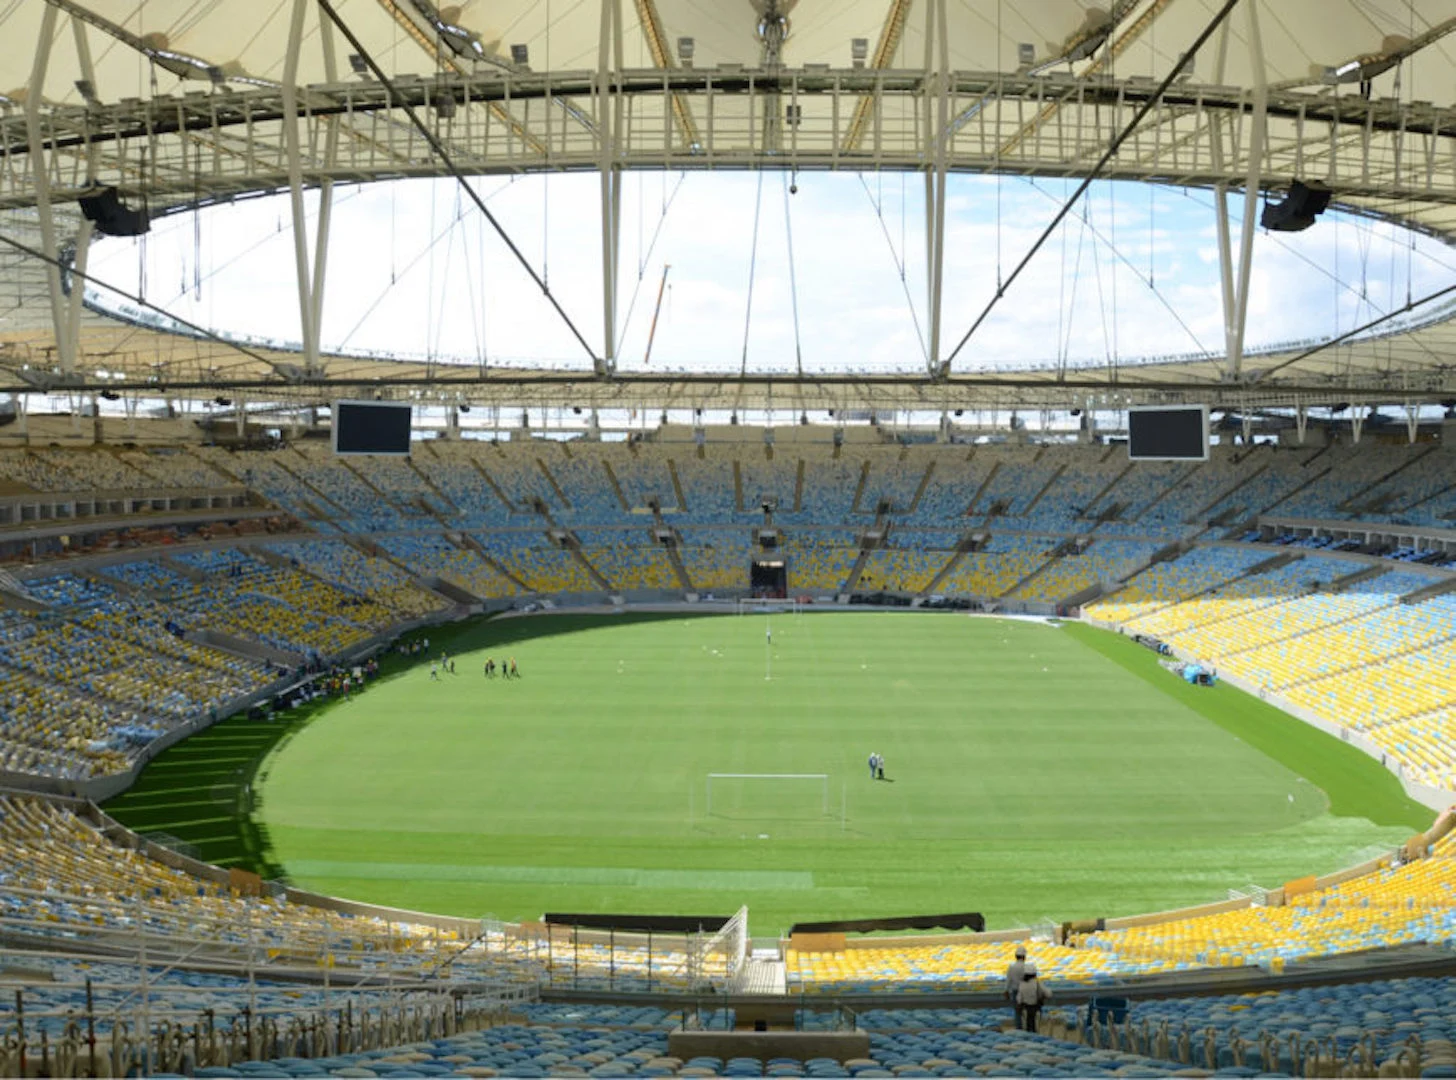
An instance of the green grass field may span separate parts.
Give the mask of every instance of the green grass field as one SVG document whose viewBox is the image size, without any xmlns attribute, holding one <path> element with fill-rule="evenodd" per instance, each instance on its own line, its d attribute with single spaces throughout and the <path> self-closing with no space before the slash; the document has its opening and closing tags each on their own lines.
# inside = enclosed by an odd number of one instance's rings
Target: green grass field
<svg viewBox="0 0 1456 1080">
<path fill-rule="evenodd" d="M 888 611 L 771 616 L 773 646 L 765 642 L 766 617 L 566 616 L 482 621 L 430 636 L 457 657 L 457 673 L 431 682 L 427 665 L 394 661 L 368 692 L 276 724 L 233 719 L 165 754 L 109 810 L 139 830 L 163 829 L 196 844 L 202 857 L 286 875 L 305 888 L 399 906 L 507 918 L 534 917 L 547 910 L 726 913 L 748 903 L 755 933 L 773 933 L 798 920 L 980 909 L 993 927 L 1144 911 L 1221 898 L 1231 886 L 1268 885 L 1346 864 L 1373 845 L 1400 841 L 1432 817 L 1364 755 L 1231 688 L 1191 688 L 1158 667 L 1152 652 L 1090 627 Z M 707 773 L 825 773 L 821 781 L 715 781 L 711 813 L 705 799 Z M 522 678 L 485 680 L 484 655 L 515 655 Z M 864 760 L 872 749 L 885 754 L 890 782 L 871 782 Z"/>
</svg>

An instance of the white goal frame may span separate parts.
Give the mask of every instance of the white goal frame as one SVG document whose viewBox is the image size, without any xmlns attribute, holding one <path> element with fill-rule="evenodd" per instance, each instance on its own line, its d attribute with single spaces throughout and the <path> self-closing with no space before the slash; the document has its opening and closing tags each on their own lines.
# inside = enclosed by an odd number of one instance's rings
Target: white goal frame
<svg viewBox="0 0 1456 1080">
<path fill-rule="evenodd" d="M 714 780 L 797 781 L 818 780 L 821 787 L 821 812 L 826 816 L 830 814 L 829 791 L 829 774 L 819 773 L 770 774 L 766 773 L 708 773 L 706 777 L 705 804 L 705 813 L 710 816 L 713 812 L 712 797 Z"/>
<path fill-rule="evenodd" d="M 804 606 L 797 597 L 774 598 L 752 597 L 739 597 L 735 603 L 735 615 L 786 613 L 796 615 L 801 613 Z"/>
</svg>

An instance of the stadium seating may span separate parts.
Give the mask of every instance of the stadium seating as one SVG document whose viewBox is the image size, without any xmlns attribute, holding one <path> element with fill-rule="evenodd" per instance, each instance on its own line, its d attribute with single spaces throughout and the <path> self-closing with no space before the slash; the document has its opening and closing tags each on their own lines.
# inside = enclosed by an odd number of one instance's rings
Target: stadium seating
<svg viewBox="0 0 1456 1080">
<path fill-rule="evenodd" d="M 1011 595 L 1017 598 L 1055 602 L 1067 599 L 1095 584 L 1111 584 L 1126 576 L 1147 562 L 1159 546 L 1154 543 L 1139 542 L 1094 539 L 1080 554 L 1060 556 Z"/>
<path fill-rule="evenodd" d="M 266 545 L 266 549 L 342 589 L 388 607 L 406 618 L 416 618 L 446 607 L 447 601 L 423 588 L 407 573 L 387 558 L 365 555 L 348 543 L 333 541 L 316 541 L 299 543 Z"/>
<path fill-rule="evenodd" d="M 497 598 L 515 595 L 520 591 L 515 584 L 498 572 L 473 549 L 458 546 L 439 534 L 397 535 L 380 537 L 380 546 L 398 561 L 423 577 L 436 576 L 480 598 Z"/>
<path fill-rule="evenodd" d="M 696 589 L 707 592 L 745 588 L 749 580 L 749 568 L 752 557 L 747 529 L 727 529 L 685 528 L 678 531 L 682 541 L 680 555 L 689 578 Z"/>
<path fill-rule="evenodd" d="M 986 598 L 996 598 L 1005 594 L 1026 577 L 1046 564 L 1058 542 L 1052 538 L 996 533 L 982 550 L 967 554 L 951 569 L 938 588 L 940 592 Z"/>
</svg>

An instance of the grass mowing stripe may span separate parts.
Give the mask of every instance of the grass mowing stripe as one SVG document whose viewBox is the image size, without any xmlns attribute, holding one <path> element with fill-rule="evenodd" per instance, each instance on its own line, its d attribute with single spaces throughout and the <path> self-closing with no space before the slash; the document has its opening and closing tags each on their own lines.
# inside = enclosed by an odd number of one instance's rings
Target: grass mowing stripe
<svg viewBox="0 0 1456 1080">
<path fill-rule="evenodd" d="M 345 878 L 363 880 L 423 880 L 501 884 L 617 886 L 660 889 L 723 890 L 802 890 L 815 888 L 813 873 L 800 871 L 708 870 L 674 870 L 616 867 L 454 864 L 438 863 L 397 863 L 297 859 L 289 861 L 289 871 L 305 877 Z"/>
<path fill-rule="evenodd" d="M 1189 707 L 1234 736 L 1322 788 L 1330 800 L 1331 811 L 1337 815 L 1362 817 L 1381 825 L 1405 825 L 1415 830 L 1429 827 L 1434 812 L 1407 796 L 1396 777 L 1359 749 L 1347 744 L 1259 699 L 1224 683 L 1212 689 L 1192 686 L 1158 666 L 1156 654 L 1124 637 L 1082 624 L 1066 624 L 1066 633 L 1151 684 L 1163 693 Z"/>
<path fill-rule="evenodd" d="M 432 682 L 426 666 L 390 672 L 366 693 L 327 708 L 264 765 L 259 813 L 271 851 L 303 884 L 406 907 L 529 918 L 549 909 L 673 911 L 713 903 L 711 891 L 633 886 L 427 879 L 305 873 L 318 863 L 420 864 L 721 871 L 727 868 L 811 873 L 815 888 L 753 890 L 753 925 L 777 930 L 796 920 L 980 908 L 994 927 L 1043 916 L 1095 918 L 1210 900 L 1251 881 L 1269 884 L 1347 864 L 1365 847 L 1402 840 L 1411 825 L 1330 816 L 1317 768 L 1292 770 L 1206 717 L 1207 700 L 1173 698 L 1180 684 L 1168 674 L 1136 672 L 1060 628 L 1022 622 L 909 612 L 808 614 L 773 619 L 773 678 L 765 681 L 764 619 L 670 615 L 566 616 L 488 622 L 431 632 L 432 648 L 447 648 L 465 674 Z M 714 790 L 715 816 L 702 815 L 701 787 L 708 772 L 830 773 L 831 814 L 821 815 L 819 790 L 750 782 Z M 517 656 L 521 680 L 485 680 L 477 674 L 484 654 Z M 891 784 L 869 782 L 862 761 L 872 748 L 886 753 Z M 746 889 L 724 889 L 713 906 L 729 911 L 748 898 Z M 1199 690 L 1237 710 L 1252 699 Z M 848 820 L 834 813 L 848 790 Z"/>
<path fill-rule="evenodd" d="M 311 704 L 280 723 L 232 718 L 165 752 L 131 791 L 106 805 L 123 823 L 176 834 L 214 861 L 278 877 L 285 863 L 300 884 L 378 902 L 471 916 L 534 917 L 544 910 L 644 911 L 729 910 L 750 899 L 756 933 L 782 929 L 794 920 L 979 908 L 996 927 L 1047 916 L 1078 918 L 1127 914 L 1217 898 L 1251 881 L 1268 885 L 1347 864 L 1371 844 L 1397 842 L 1430 818 L 1416 803 L 1369 797 L 1394 779 L 1365 755 L 1228 687 L 1190 688 L 1156 666 L 1156 656 L 1113 633 L 944 614 L 892 612 L 773 617 L 773 680 L 764 681 L 764 618 L 643 614 L 478 621 L 430 631 L 432 645 L 458 658 L 461 675 L 431 684 L 427 667 L 386 656 L 378 683 L 349 702 Z M 829 772 L 832 811 L 848 791 L 848 825 L 818 816 L 818 793 L 745 783 L 737 794 L 714 790 L 721 814 L 702 815 L 702 786 L 707 772 Z M 708 887 L 614 884 L 593 871 L 682 873 L 701 883 L 720 873 L 812 874 L 813 887 Z M 578 884 L 431 877 L 429 867 L 545 867 L 587 873 Z M 156 803 L 203 790 L 237 818 L 174 821 L 179 809 Z M 482 656 L 516 655 L 524 677 L 509 682 L 479 677 Z M 870 783 L 863 772 L 869 750 L 884 751 L 894 784 Z M 375 870 L 411 860 L 410 875 Z M 249 784 L 263 800 L 250 816 Z"/>
</svg>

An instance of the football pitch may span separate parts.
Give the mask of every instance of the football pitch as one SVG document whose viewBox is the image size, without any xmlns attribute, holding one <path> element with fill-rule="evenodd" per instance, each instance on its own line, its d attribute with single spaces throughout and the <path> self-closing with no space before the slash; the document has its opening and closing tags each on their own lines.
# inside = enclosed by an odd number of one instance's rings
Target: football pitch
<svg viewBox="0 0 1456 1080">
<path fill-rule="evenodd" d="M 705 616 L 635 614 L 494 619 L 431 632 L 430 658 L 448 649 L 456 668 L 432 680 L 428 661 L 393 659 L 367 691 L 282 722 L 228 721 L 157 758 L 136 787 L 106 808 L 139 830 L 164 830 L 195 844 L 201 858 L 277 872 L 307 889 L 408 908 L 518 920 L 553 911 L 726 914 L 747 903 L 755 934 L 777 933 L 796 921 L 977 910 L 995 927 L 1150 911 L 1226 897 L 1228 889 L 1332 870 L 1429 824 L 1432 814 L 1404 797 L 1395 779 L 1359 752 L 1229 687 L 1190 688 L 1130 641 L 1092 628 L 939 613 L 888 612 Z M 483 676 L 485 656 L 516 658 L 519 679 Z M 865 760 L 873 750 L 885 756 L 885 780 L 872 780 Z"/>
</svg>

